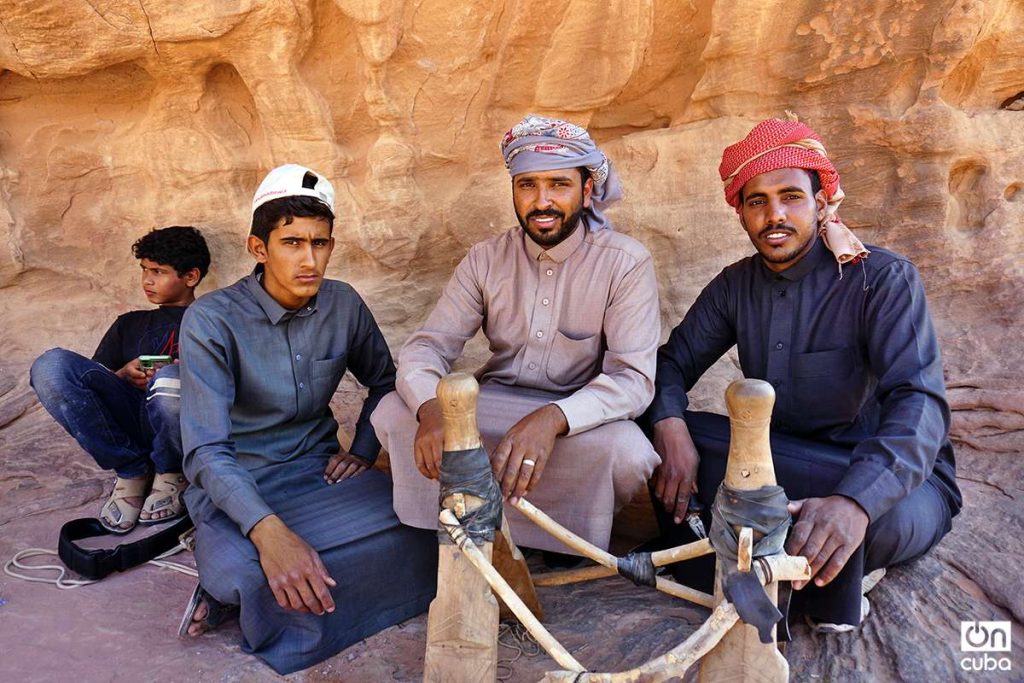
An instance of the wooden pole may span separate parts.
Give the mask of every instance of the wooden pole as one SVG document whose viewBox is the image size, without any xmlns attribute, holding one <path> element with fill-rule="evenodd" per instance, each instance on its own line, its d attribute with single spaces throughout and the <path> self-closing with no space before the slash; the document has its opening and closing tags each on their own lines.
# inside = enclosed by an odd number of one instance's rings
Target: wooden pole
<svg viewBox="0 0 1024 683">
<path fill-rule="evenodd" d="M 423 681 L 434 683 L 488 682 L 497 680 L 497 660 L 498 605 L 487 582 L 457 546 L 451 543 L 442 543 L 439 548 L 437 593 L 429 609 Z M 465 451 L 481 447 L 476 418 L 476 401 L 480 389 L 473 375 L 457 373 L 443 378 L 438 386 L 437 393 L 444 422 L 444 452 Z M 463 515 L 480 505 L 480 499 L 458 493 L 457 500 L 443 500 L 444 508 L 450 508 Z M 480 544 L 479 551 L 489 562 L 492 554 L 492 542 Z"/>
<path fill-rule="evenodd" d="M 616 571 L 600 565 L 595 565 L 574 569 L 548 572 L 537 575 L 534 579 L 535 586 L 560 586 L 600 579 L 618 575 Z"/>
<path fill-rule="evenodd" d="M 439 546 L 438 588 L 428 616 L 428 636 L 424 678 L 428 681 L 495 681 L 497 662 L 498 604 L 487 583 L 457 548 L 448 542 Z M 482 446 L 477 424 L 476 407 L 479 388 L 474 376 L 464 373 L 454 373 L 442 379 L 438 386 L 437 395 L 444 423 L 442 479 L 446 457 L 473 458 L 470 462 L 481 465 L 489 474 L 489 460 Z M 541 619 L 543 614 L 525 559 L 513 542 L 504 518 L 493 542 L 476 539 L 477 550 L 507 578 L 523 603 Z M 487 501 L 470 494 L 461 492 L 448 495 L 441 503 L 442 510 L 451 510 L 460 521 Z M 495 502 L 500 505 L 500 491 L 494 484 Z M 442 481 L 442 487 L 455 483 Z"/>
<path fill-rule="evenodd" d="M 760 380 L 744 379 L 733 382 L 727 389 L 725 396 L 730 419 L 731 435 L 728 460 L 724 481 L 727 486 L 740 490 L 753 490 L 776 483 L 770 447 L 769 433 L 771 414 L 776 394 L 769 383 Z M 764 644 L 760 642 L 757 630 L 752 626 L 738 622 L 700 662 L 700 682 L 705 683 L 718 683 L 732 681 L 776 683 L 788 680 L 788 663 L 778 650 L 775 642 Z M 716 569 L 715 602 L 725 601 L 721 585 L 725 577 L 726 567 L 720 556 Z M 777 603 L 778 585 L 777 580 L 766 585 L 765 590 L 771 600 Z"/>
<path fill-rule="evenodd" d="M 701 539 L 690 543 L 652 553 L 652 561 L 654 565 L 658 567 L 677 562 L 713 553 L 714 551 L 707 539 Z"/>
</svg>

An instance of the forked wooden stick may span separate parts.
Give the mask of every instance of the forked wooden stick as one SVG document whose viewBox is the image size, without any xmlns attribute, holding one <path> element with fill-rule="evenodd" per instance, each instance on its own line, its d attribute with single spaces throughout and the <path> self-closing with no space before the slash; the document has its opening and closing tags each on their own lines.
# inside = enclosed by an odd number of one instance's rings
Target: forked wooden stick
<svg viewBox="0 0 1024 683">
<path fill-rule="evenodd" d="M 564 648 L 536 618 L 467 535 L 452 511 L 445 508 L 440 514 L 439 520 L 463 554 L 480 573 L 494 592 L 504 601 L 537 642 L 564 669 L 546 674 L 544 681 L 584 681 L 608 683 L 656 683 L 680 676 L 723 637 L 736 622 L 738 618 L 734 607 L 726 600 L 716 607 L 707 621 L 685 641 L 665 654 L 634 669 L 618 673 L 590 673 L 576 660 Z"/>
<path fill-rule="evenodd" d="M 556 539 L 617 574 L 618 570 L 618 558 L 590 543 L 559 524 L 542 511 L 521 497 L 514 506 L 528 518 Z M 656 577 L 656 588 L 663 592 L 709 608 L 714 607 L 715 601 L 713 596 L 661 577 Z"/>
<path fill-rule="evenodd" d="M 753 628 L 738 623 L 735 607 L 722 597 L 718 585 L 714 597 L 656 576 L 656 587 L 662 591 L 714 609 L 708 620 L 679 646 L 637 668 L 618 673 L 589 673 L 546 629 L 490 562 L 492 543 L 475 544 L 458 519 L 481 503 L 481 499 L 457 492 L 446 499 L 438 519 L 455 544 L 440 547 L 439 588 L 428 621 L 428 642 L 424 678 L 429 681 L 494 680 L 496 672 L 497 608 L 492 592 L 499 597 L 563 670 L 547 673 L 545 681 L 582 681 L 608 683 L 657 683 L 681 676 L 702 657 L 701 674 L 715 680 L 779 680 L 788 673 L 788 665 L 774 647 L 755 649 Z M 726 393 L 733 429 L 726 483 L 734 488 L 756 488 L 775 481 L 767 444 L 767 428 L 773 397 L 757 384 L 733 384 Z M 475 416 L 476 383 L 471 376 L 453 375 L 443 380 L 438 392 L 445 420 L 445 451 L 465 451 L 481 447 Z M 598 563 L 599 567 L 577 570 L 576 576 L 618 573 L 618 558 L 567 530 L 523 498 L 514 507 L 555 538 Z M 809 569 L 806 559 L 779 554 L 764 558 L 750 558 L 752 535 L 743 532 L 743 568 L 754 572 L 773 598 L 778 580 L 808 579 Z M 657 566 L 714 552 L 706 540 L 651 554 L 651 562 Z"/>
<path fill-rule="evenodd" d="M 617 575 L 617 571 L 601 565 L 542 574 L 533 579 L 536 586 L 549 586 L 564 585 L 598 579 Z M 714 551 L 707 539 L 703 539 L 690 543 L 652 553 L 651 558 L 653 565 L 657 567 L 713 553 Z"/>
</svg>

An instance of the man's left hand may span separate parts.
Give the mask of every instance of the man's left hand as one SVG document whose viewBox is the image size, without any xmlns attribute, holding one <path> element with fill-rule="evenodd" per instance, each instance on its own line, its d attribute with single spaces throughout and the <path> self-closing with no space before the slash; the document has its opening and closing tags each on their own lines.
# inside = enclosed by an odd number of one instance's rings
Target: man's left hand
<svg viewBox="0 0 1024 683">
<path fill-rule="evenodd" d="M 797 518 L 786 545 L 787 554 L 804 556 L 810 563 L 811 577 L 817 587 L 825 586 L 835 578 L 864 539 L 869 520 L 867 513 L 852 499 L 839 495 L 822 498 L 811 498 L 789 502 L 788 511 Z M 793 588 L 799 591 L 807 582 L 799 581 L 793 583 Z"/>
<path fill-rule="evenodd" d="M 509 429 L 491 455 L 491 464 L 496 477 L 501 483 L 503 495 L 513 503 L 538 484 L 557 437 L 568 432 L 568 423 L 560 408 L 554 404 L 549 404 L 528 414 Z"/>
<path fill-rule="evenodd" d="M 324 478 L 329 484 L 333 484 L 345 479 L 356 476 L 366 471 L 370 467 L 369 463 L 342 450 L 342 451 L 330 458 L 324 472 Z"/>
</svg>

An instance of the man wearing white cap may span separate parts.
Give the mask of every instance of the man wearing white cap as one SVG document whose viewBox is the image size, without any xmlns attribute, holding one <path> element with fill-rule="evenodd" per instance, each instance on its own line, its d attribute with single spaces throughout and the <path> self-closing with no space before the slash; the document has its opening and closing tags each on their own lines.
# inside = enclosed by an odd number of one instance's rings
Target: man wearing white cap
<svg viewBox="0 0 1024 683">
<path fill-rule="evenodd" d="M 190 396 L 182 405 L 183 470 L 192 484 L 185 499 L 197 531 L 196 560 L 201 579 L 182 623 L 181 634 L 196 635 L 239 613 L 244 650 L 256 654 L 282 675 L 309 667 L 381 629 L 425 611 L 435 591 L 436 539 L 430 534 L 402 526 L 393 511 L 389 477 L 371 467 L 381 447 L 368 421 L 378 401 L 394 387 L 395 369 L 385 340 L 366 304 L 348 284 L 323 278 L 333 246 L 333 187 L 320 174 L 295 164 L 271 170 L 256 192 L 247 247 L 258 264 L 252 274 L 195 302 L 181 325 L 182 387 Z M 347 369 L 368 390 L 349 451 L 340 448 L 329 402 Z"/>
<path fill-rule="evenodd" d="M 384 398 L 371 420 L 391 456 L 397 514 L 404 523 L 423 528 L 437 527 L 438 473 L 442 437 L 436 386 L 481 327 L 493 355 L 476 374 L 482 386 L 477 409 L 481 434 L 506 497 L 525 497 L 577 534 L 606 549 L 614 515 L 644 485 L 660 459 L 631 418 L 641 414 L 653 397 L 655 357 L 660 331 L 657 285 L 650 252 L 636 240 L 614 231 L 603 210 L 622 196 L 615 169 L 583 128 L 565 121 L 530 115 L 507 132 L 501 144 L 519 225 L 473 246 L 459 265 L 432 313 L 400 350 L 397 392 Z M 525 520 L 515 507 L 505 508 L 517 544 L 562 553 L 567 548 Z"/>
</svg>

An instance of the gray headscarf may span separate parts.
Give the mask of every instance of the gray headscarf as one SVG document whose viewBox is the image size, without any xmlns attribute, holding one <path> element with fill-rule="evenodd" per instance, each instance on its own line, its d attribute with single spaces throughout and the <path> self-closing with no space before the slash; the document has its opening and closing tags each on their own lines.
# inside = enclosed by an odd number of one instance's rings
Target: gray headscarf
<svg viewBox="0 0 1024 683">
<path fill-rule="evenodd" d="M 612 225 L 602 212 L 605 208 L 622 198 L 622 190 L 616 170 L 612 166 L 610 160 L 600 151 L 584 128 L 565 121 L 530 114 L 506 133 L 500 145 L 507 169 L 513 177 L 526 172 L 586 167 L 590 173 L 593 183 L 590 208 L 585 209 L 581 219 L 589 231 L 597 231 L 605 228 L 612 229 Z"/>
</svg>

